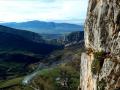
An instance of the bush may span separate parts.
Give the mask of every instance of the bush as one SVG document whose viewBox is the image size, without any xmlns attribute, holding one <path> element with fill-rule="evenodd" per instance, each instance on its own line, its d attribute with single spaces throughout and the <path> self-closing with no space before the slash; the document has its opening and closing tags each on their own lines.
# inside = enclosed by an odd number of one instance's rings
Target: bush
<svg viewBox="0 0 120 90">
<path fill-rule="evenodd" d="M 103 79 L 100 81 L 98 81 L 97 86 L 98 86 L 98 90 L 105 90 L 106 85 L 106 81 Z"/>
<path fill-rule="evenodd" d="M 91 70 L 94 75 L 96 75 L 100 70 L 100 61 L 98 59 L 94 59 L 93 63 L 92 61 Z"/>
<path fill-rule="evenodd" d="M 91 66 L 91 70 L 94 75 L 95 75 L 100 72 L 101 69 L 103 65 L 105 56 L 105 52 L 101 51 L 102 52 L 95 52 L 94 55 L 94 59 Z"/>
</svg>

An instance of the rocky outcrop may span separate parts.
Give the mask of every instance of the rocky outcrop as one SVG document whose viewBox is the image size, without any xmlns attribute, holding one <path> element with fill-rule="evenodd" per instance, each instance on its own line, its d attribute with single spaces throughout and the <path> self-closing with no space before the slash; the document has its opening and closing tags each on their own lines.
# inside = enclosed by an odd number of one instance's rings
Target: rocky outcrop
<svg viewBox="0 0 120 90">
<path fill-rule="evenodd" d="M 81 63 L 81 80 L 80 85 L 82 90 L 120 90 L 120 0 L 89 0 L 89 4 L 88 9 L 84 32 L 85 30 L 85 32 L 84 36 L 85 40 L 86 53 L 82 54 Z M 93 74 L 92 69 L 94 70 L 98 69 L 97 73 L 95 74 Z M 92 63 L 95 63 L 96 60 L 96 65 L 93 67 L 93 66 Z M 101 54 L 99 53 L 102 53 L 102 56 L 100 56 Z M 98 53 L 100 54 L 95 54 Z M 92 59 L 91 57 L 92 54 Z M 99 65 L 99 69 L 98 68 Z M 99 56 L 96 56 L 97 55 Z M 99 58 L 96 58 L 97 57 Z"/>
<path fill-rule="evenodd" d="M 96 90 L 96 77 L 93 77 L 92 74 L 91 70 L 91 66 L 93 59 L 93 55 L 94 54 L 88 55 L 85 53 L 83 53 L 81 57 L 81 70 L 80 83 L 81 81 L 80 85 L 81 83 L 80 87 L 81 85 L 81 90 L 94 90 L 95 89 Z"/>
<path fill-rule="evenodd" d="M 67 35 L 65 35 L 63 40 L 62 41 L 66 48 L 67 47 L 69 46 L 80 45 L 82 48 L 84 44 L 84 32 L 82 31 L 75 31 L 77 32 L 73 32 Z"/>
<path fill-rule="evenodd" d="M 75 31 L 77 32 L 73 32 L 67 35 L 64 39 L 65 43 L 67 43 L 76 42 L 74 41 L 78 42 L 84 39 L 84 32 L 82 31 Z"/>
</svg>

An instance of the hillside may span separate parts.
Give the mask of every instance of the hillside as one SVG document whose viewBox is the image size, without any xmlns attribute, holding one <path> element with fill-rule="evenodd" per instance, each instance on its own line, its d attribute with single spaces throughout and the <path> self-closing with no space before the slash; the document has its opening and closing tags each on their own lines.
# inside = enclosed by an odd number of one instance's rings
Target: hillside
<svg viewBox="0 0 120 90">
<path fill-rule="evenodd" d="M 59 46 L 53 45 L 42 43 L 37 43 L 30 40 L 24 38 L 20 36 L 8 33 L 2 32 L 0 32 L 0 39 L 1 37 L 0 42 L 0 50 L 3 51 L 3 50 L 12 51 L 16 50 L 17 51 L 26 51 L 35 53 L 45 55 L 43 54 L 47 54 L 53 51 L 54 50 L 59 48 Z"/>
<path fill-rule="evenodd" d="M 42 36 L 37 33 L 24 30 L 16 29 L 4 26 L 0 25 L 0 32 L 3 32 L 11 34 L 20 36 L 26 39 L 37 42 L 44 42 L 44 39 L 43 41 Z"/>
<path fill-rule="evenodd" d="M 15 22 L 11 23 L 13 22 L 9 23 L 0 23 L 0 25 L 2 25 L 18 29 L 21 29 L 31 31 L 38 33 L 53 34 L 60 34 L 72 32 L 77 31 L 83 31 L 83 25 L 78 25 L 65 23 L 61 23 L 47 22 L 39 21 L 35 20 L 33 21 L 24 22 L 18 23 Z"/>
<path fill-rule="evenodd" d="M 59 46 L 54 45 L 46 44 L 40 35 L 36 33 L 28 31 L 23 30 L 19 30 L 3 26 L 0 26 L 0 39 L 1 37 L 0 41 L 0 45 L 1 43 L 0 48 L 2 50 L 9 50 L 7 51 L 12 50 L 10 51 L 14 50 L 12 51 L 16 50 L 32 52 L 42 54 L 47 54 L 54 50 L 55 49 L 59 48 Z"/>
<path fill-rule="evenodd" d="M 63 49 L 63 46 L 59 45 L 48 44 L 44 42 L 44 41 L 40 35 L 39 34 L 28 31 L 23 30 L 19 30 L 3 26 L 0 26 L 0 81 L 6 81 L 6 80 L 18 77 L 20 77 L 24 76 L 29 73 L 33 71 L 37 65 L 41 62 L 43 62 L 42 59 L 44 58 L 54 51 L 57 50 Z"/>
<path fill-rule="evenodd" d="M 63 42 L 65 45 L 66 46 L 71 46 L 76 44 L 80 44 L 80 42 L 83 46 L 84 44 L 84 32 L 82 31 L 75 31 L 77 32 L 72 32 L 65 36 L 63 40 Z"/>
</svg>

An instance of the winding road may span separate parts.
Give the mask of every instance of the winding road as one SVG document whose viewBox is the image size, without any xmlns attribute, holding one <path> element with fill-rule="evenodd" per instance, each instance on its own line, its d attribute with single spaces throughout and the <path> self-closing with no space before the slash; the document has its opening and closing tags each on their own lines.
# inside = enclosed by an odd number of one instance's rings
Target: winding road
<svg viewBox="0 0 120 90">
<path fill-rule="evenodd" d="M 49 65 L 43 65 L 43 64 L 38 66 L 38 68 L 32 73 L 26 76 L 25 77 L 22 81 L 22 84 L 25 85 L 29 84 L 34 77 L 41 74 L 43 71 L 44 70 L 52 69 L 63 63 L 69 62 L 71 60 L 66 60 L 64 61 L 59 61 L 55 62 L 52 64 L 48 66 Z"/>
</svg>

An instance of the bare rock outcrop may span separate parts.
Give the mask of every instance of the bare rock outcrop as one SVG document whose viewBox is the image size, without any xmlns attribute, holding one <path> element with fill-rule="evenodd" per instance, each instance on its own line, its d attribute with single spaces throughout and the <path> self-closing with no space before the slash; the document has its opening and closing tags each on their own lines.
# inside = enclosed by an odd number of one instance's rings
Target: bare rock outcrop
<svg viewBox="0 0 120 90">
<path fill-rule="evenodd" d="M 81 77 L 80 84 L 81 90 L 120 90 L 120 0 L 89 0 L 89 2 L 87 16 L 85 26 L 85 30 L 84 28 L 85 34 L 84 34 L 86 51 L 81 57 L 81 74 L 80 79 Z M 91 57 L 92 54 L 92 59 Z M 93 73 L 94 72 L 96 73 Z"/>
</svg>

